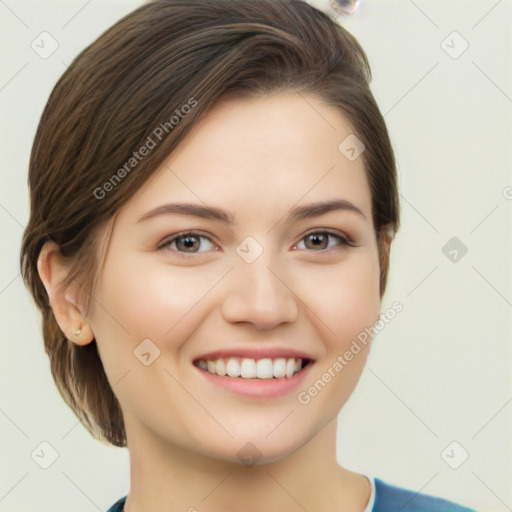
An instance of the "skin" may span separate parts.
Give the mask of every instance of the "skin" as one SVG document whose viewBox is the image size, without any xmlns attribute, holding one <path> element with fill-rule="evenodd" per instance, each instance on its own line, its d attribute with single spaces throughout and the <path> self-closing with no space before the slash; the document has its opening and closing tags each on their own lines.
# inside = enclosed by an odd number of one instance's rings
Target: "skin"
<svg viewBox="0 0 512 512">
<path fill-rule="evenodd" d="M 312 94 L 287 93 L 261 98 L 228 98 L 219 103 L 115 217 L 112 235 L 88 311 L 71 291 L 57 289 L 66 274 L 66 264 L 51 241 L 44 247 L 38 267 L 60 327 L 74 343 L 87 344 L 95 337 L 105 371 L 123 410 L 131 462 L 131 487 L 125 511 L 168 512 L 172 510 L 228 511 L 333 511 L 362 512 L 370 497 L 368 478 L 341 467 L 336 460 L 337 415 L 354 389 L 364 367 L 370 344 L 355 356 L 306 406 L 297 401 L 297 393 L 310 387 L 347 350 L 358 334 L 377 320 L 380 310 L 378 250 L 372 218 L 370 191 L 362 157 L 350 162 L 337 147 L 353 131 L 342 113 Z M 300 388 L 276 398 L 245 398 L 208 383 L 192 363 L 197 357 L 219 348 L 289 346 L 312 355 L 316 361 Z M 220 207 L 236 213 L 236 225 L 230 226 L 217 220 L 170 214 L 136 222 L 156 206 L 181 201 Z M 356 205 L 365 216 L 349 210 L 337 210 L 312 218 L 289 222 L 285 218 L 292 207 L 329 199 L 344 199 Z M 151 339 L 161 352 L 150 366 L 143 365 L 132 353 L 143 339 Z M 250 235 L 263 247 L 263 253 L 250 264 L 236 253 L 237 246 Z M 201 231 L 192 249 L 177 243 L 158 249 L 171 235 L 187 230 Z M 255 466 L 244 466 L 236 454 L 248 442 L 256 446 L 261 458 Z M 327 231 L 351 238 L 355 246 L 344 245 L 337 238 L 323 239 L 315 245 L 307 233 Z M 72 333 L 80 324 L 84 327 L 78 337 Z M 190 256 L 180 259 L 178 249 Z"/>
</svg>

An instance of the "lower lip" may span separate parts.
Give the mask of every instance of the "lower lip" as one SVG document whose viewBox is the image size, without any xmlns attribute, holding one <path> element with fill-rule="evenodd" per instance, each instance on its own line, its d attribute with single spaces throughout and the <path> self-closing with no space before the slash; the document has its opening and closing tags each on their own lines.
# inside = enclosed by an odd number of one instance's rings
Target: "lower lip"
<svg viewBox="0 0 512 512">
<path fill-rule="evenodd" d="M 299 386 L 305 378 L 314 364 L 311 363 L 291 377 L 287 378 L 261 379 L 246 379 L 215 375 L 200 368 L 196 367 L 199 372 L 210 382 L 230 392 L 241 395 L 246 396 L 264 398 L 269 398 L 281 396 L 290 392 Z"/>
</svg>

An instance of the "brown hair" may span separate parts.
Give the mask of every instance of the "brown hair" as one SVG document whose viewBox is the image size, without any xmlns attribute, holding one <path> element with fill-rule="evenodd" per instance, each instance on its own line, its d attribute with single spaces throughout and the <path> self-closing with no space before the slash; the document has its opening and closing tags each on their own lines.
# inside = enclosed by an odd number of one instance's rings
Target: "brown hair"
<svg viewBox="0 0 512 512">
<path fill-rule="evenodd" d="M 43 337 L 54 380 L 64 399 L 95 439 L 118 446 L 127 446 L 121 407 L 108 382 L 94 341 L 82 347 L 68 340 L 56 322 L 45 288 L 37 272 L 37 261 L 43 244 L 52 239 L 72 264 L 65 287 L 77 282 L 88 306 L 99 266 L 98 236 L 104 226 L 154 172 L 200 120 L 227 93 L 264 96 L 287 90 L 319 95 L 327 104 L 340 108 L 367 149 L 362 154 L 372 195 L 372 213 L 379 250 L 381 268 L 380 295 L 385 291 L 388 270 L 383 229 L 386 225 L 399 229 L 399 206 L 395 162 L 385 123 L 368 85 L 372 77 L 366 56 L 356 39 L 327 15 L 300 0 L 152 0 L 121 19 L 75 58 L 53 89 L 40 120 L 31 153 L 29 169 L 30 218 L 23 237 L 20 262 L 23 278 L 43 316 Z M 134 157 L 141 147 L 150 147 L 149 138 L 156 144 L 141 159 Z"/>
</svg>

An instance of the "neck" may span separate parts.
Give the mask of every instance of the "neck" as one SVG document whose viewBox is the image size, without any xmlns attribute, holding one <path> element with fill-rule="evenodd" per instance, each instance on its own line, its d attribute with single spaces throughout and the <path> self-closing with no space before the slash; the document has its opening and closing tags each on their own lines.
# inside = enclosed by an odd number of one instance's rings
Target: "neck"
<svg viewBox="0 0 512 512">
<path fill-rule="evenodd" d="M 366 478 L 341 467 L 336 461 L 336 439 L 337 423 L 334 419 L 304 445 L 289 455 L 276 461 L 251 466 L 211 457 L 201 452 L 188 450 L 153 437 L 136 435 L 137 442 L 130 443 L 129 431 L 127 427 L 128 446 L 130 453 L 130 467 L 131 487 L 125 506 L 125 512 L 172 512 L 176 511 L 199 512 L 230 512 L 291 511 L 326 512 L 342 510 L 349 512 L 361 512 L 369 501 L 370 485 Z"/>
</svg>

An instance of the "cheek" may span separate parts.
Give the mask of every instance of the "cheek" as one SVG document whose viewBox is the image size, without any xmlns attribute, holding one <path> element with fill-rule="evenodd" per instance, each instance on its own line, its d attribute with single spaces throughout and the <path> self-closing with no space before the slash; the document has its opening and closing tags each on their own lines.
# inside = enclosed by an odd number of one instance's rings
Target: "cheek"
<svg viewBox="0 0 512 512">
<path fill-rule="evenodd" d="M 120 256 L 120 252 L 116 253 L 112 252 L 105 263 L 101 283 L 95 291 L 95 299 L 91 313 L 91 323 L 106 370 L 117 374 L 126 371 L 126 366 L 132 364 L 134 355 L 133 351 L 144 339 L 149 339 L 162 350 L 164 338 L 167 347 L 176 338 L 175 334 L 182 326 L 187 315 L 201 299 L 212 285 L 204 275 L 191 268 L 174 269 L 161 263 L 149 262 L 147 255 Z"/>
<path fill-rule="evenodd" d="M 371 325 L 377 320 L 380 308 L 379 281 L 380 272 L 377 255 L 376 251 L 362 251 L 355 253 L 344 262 L 338 265 L 319 267 L 306 267 L 300 272 L 298 280 L 302 291 L 299 295 L 304 298 L 304 302 L 317 317 L 316 325 L 323 325 L 322 329 L 326 334 L 326 338 L 329 342 L 326 348 L 330 350 L 342 348 L 367 327 Z"/>
<path fill-rule="evenodd" d="M 297 395 L 297 399 L 306 414 L 310 413 L 320 418 L 322 425 L 334 418 L 350 397 L 363 371 L 371 344 L 370 328 L 378 318 L 380 307 L 379 282 L 379 267 L 376 253 L 359 254 L 357 259 L 344 266 L 340 266 L 336 273 L 328 273 L 309 294 L 312 309 L 317 317 L 315 324 L 323 339 L 324 353 L 315 371 L 308 378 Z"/>
<path fill-rule="evenodd" d="M 378 316 L 380 308 L 379 281 L 379 271 L 378 264 L 369 261 L 367 265 L 360 264 L 351 269 L 343 283 L 338 304 L 339 308 L 337 318 L 339 319 L 337 325 L 338 331 L 350 334 L 351 338 L 355 337 L 360 332 L 375 322 Z"/>
<path fill-rule="evenodd" d="M 120 268 L 113 270 L 105 283 L 105 300 L 116 314 L 118 318 L 133 335 L 153 336 L 160 338 L 174 327 L 186 313 L 192 309 L 198 302 L 208 289 L 208 280 L 204 278 L 204 274 L 195 271 L 191 268 L 179 270 L 160 264 L 139 265 L 129 266 L 132 270 L 125 273 L 120 273 Z"/>
</svg>

